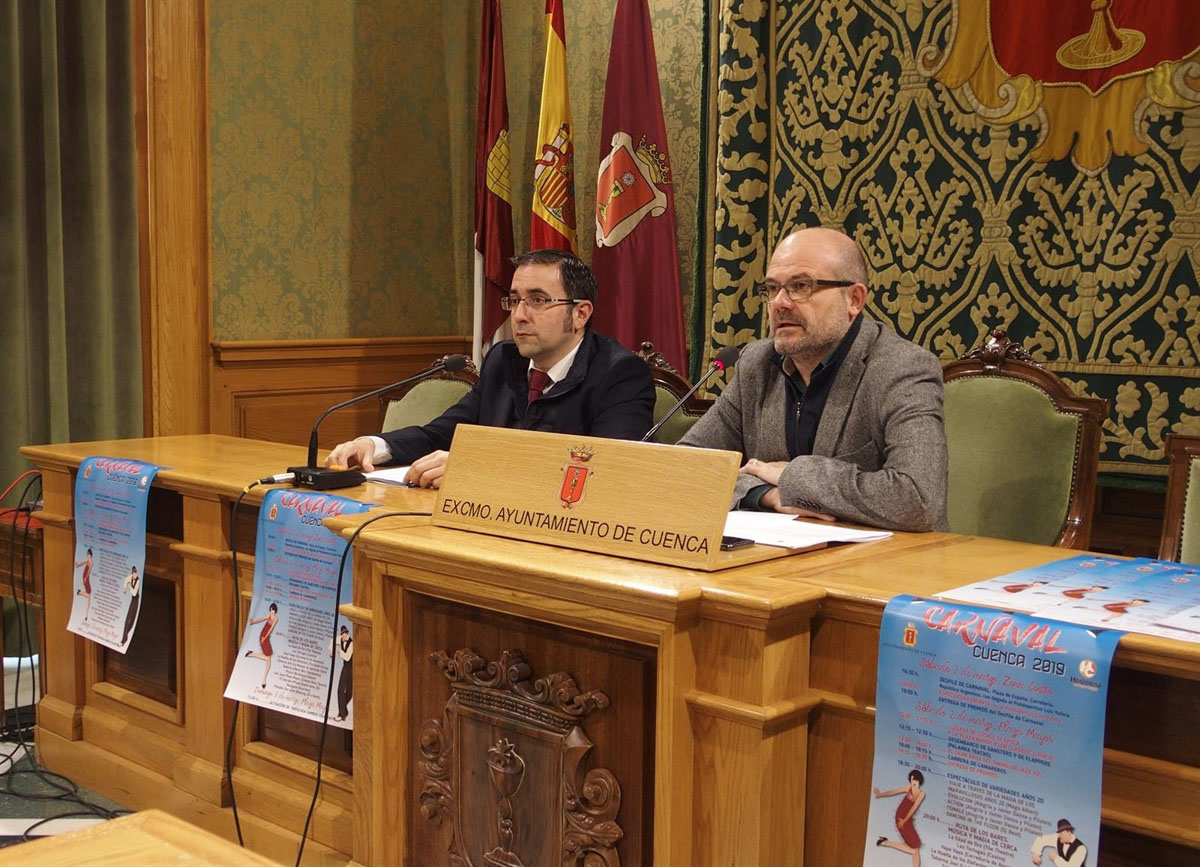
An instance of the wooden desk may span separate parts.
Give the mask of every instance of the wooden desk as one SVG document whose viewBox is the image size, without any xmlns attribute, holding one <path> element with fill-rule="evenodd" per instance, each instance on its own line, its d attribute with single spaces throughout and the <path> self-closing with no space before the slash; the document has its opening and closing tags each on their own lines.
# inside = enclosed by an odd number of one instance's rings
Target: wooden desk
<svg viewBox="0 0 1200 867">
<path fill-rule="evenodd" d="M 372 779 L 371 791 L 358 791 L 363 816 L 370 815 L 369 860 L 373 863 L 417 863 L 452 844 L 453 814 L 429 803 L 432 792 L 456 804 L 474 780 L 476 802 L 490 785 L 482 773 L 475 778 L 441 741 L 458 709 L 447 702 L 462 672 L 438 672 L 429 656 L 470 647 L 483 661 L 496 662 L 507 649 L 521 650 L 535 679 L 560 670 L 572 673 L 580 691 L 599 690 L 611 699 L 607 708 L 580 724 L 593 744 L 586 766 L 612 772 L 621 787 L 621 864 L 855 866 L 861 863 L 869 800 L 879 622 L 887 599 L 902 592 L 929 595 L 987 577 L 1075 555 L 1070 550 L 947 534 L 899 534 L 886 541 L 833 549 L 716 573 L 696 573 L 423 526 L 367 528 L 357 542 L 361 558 L 351 615 L 359 625 L 358 652 L 381 659 L 359 692 L 356 775 Z M 1128 635 L 1117 652 L 1105 753 L 1104 865 L 1184 864 L 1200 862 L 1200 739 L 1194 728 L 1200 706 L 1200 645 Z M 507 720 L 492 715 L 493 734 L 521 738 Z M 633 752 L 649 772 L 617 768 Z M 1147 721 L 1144 708 L 1162 709 Z"/>
<path fill-rule="evenodd" d="M 159 810 L 147 810 L 71 832 L 28 842 L 0 850 L 0 861 L 11 867 L 44 867 L 48 865 L 85 864 L 95 867 L 127 867 L 135 864 L 143 867 L 184 863 L 198 867 L 230 867 L 235 864 L 250 867 L 279 867 L 279 863 L 235 845 L 206 831 Z"/>
<path fill-rule="evenodd" d="M 860 865 L 870 781 L 878 624 L 886 599 L 903 592 L 926 594 L 1071 555 L 1074 551 L 945 534 L 906 535 L 705 574 L 431 527 L 425 519 L 399 518 L 367 527 L 356 546 L 354 603 L 343 610 L 357 624 L 353 772 L 328 771 L 308 850 L 317 859 L 384 865 L 446 863 L 457 816 L 474 817 L 460 828 L 461 845 L 487 849 L 500 843 L 496 814 L 509 786 L 509 828 L 526 865 L 563 862 L 555 834 L 570 826 L 574 845 L 618 852 L 622 865 Z M 221 699 L 233 644 L 229 505 L 246 481 L 301 461 L 302 449 L 217 436 L 26 448 L 46 473 L 47 696 L 39 708 L 38 749 L 48 765 L 129 806 L 160 806 L 225 835 L 232 833 L 221 761 L 231 705 Z M 176 592 L 177 700 L 169 706 L 105 679 L 111 666 L 95 646 L 65 632 L 70 595 L 72 469 L 91 453 L 127 456 L 173 467 L 155 477 L 160 496 L 149 558 Z M 1131 636 L 1118 649 L 1105 754 L 1105 865 L 1194 863 L 1200 856 L 1199 646 Z M 237 729 L 233 781 L 251 847 L 290 861 L 310 791 L 313 762 L 260 740 L 252 709 Z M 430 493 L 374 486 L 343 492 L 402 508 L 429 507 Z M 239 529 L 239 552 L 253 551 L 253 507 Z M 252 559 L 243 553 L 242 595 L 248 599 Z M 524 768 L 502 747 L 504 737 L 525 760 Z"/>
</svg>

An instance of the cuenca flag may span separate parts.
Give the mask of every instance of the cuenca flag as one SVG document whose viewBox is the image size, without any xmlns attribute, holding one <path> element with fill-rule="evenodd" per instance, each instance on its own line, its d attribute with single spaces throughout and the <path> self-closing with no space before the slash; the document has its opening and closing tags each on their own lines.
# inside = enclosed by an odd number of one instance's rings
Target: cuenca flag
<svg viewBox="0 0 1200 867">
<path fill-rule="evenodd" d="M 618 0 L 608 68 L 602 127 L 602 154 L 597 181 L 596 244 L 592 261 L 600 299 L 595 318 L 596 328 L 634 350 L 647 339 L 679 370 L 687 370 L 671 172 L 647 0 Z"/>
<path fill-rule="evenodd" d="M 546 0 L 546 54 L 534 170 L 532 214 L 530 229 L 530 249 L 557 248 L 577 253 L 573 156 L 573 137 L 567 83 L 565 53 L 565 31 L 562 0 Z"/>
<path fill-rule="evenodd" d="M 475 231 L 476 268 L 475 305 L 475 357 L 478 364 L 482 341 L 490 339 L 506 318 L 499 301 L 509 291 L 513 273 L 511 262 L 514 250 L 511 196 L 509 135 L 500 0 L 485 0 L 481 35 L 476 138 Z"/>
</svg>

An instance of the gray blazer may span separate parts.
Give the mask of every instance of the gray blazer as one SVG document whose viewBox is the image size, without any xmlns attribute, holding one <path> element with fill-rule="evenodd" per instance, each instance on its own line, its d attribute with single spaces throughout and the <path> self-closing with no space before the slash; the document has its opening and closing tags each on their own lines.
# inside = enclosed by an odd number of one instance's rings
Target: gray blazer
<svg viewBox="0 0 1200 867">
<path fill-rule="evenodd" d="M 947 451 L 943 419 L 943 382 L 940 364 L 933 354 L 866 318 L 837 373 L 816 432 L 813 454 L 791 459 L 778 484 L 782 503 L 836 516 L 840 519 L 876 527 L 908 531 L 946 530 Z M 765 462 L 788 461 L 785 425 L 786 383 L 771 339 L 748 345 L 736 366 L 732 380 L 713 406 L 680 441 L 681 445 L 732 450 Z M 755 476 L 740 474 L 735 491 L 735 503 L 761 481 Z"/>
</svg>

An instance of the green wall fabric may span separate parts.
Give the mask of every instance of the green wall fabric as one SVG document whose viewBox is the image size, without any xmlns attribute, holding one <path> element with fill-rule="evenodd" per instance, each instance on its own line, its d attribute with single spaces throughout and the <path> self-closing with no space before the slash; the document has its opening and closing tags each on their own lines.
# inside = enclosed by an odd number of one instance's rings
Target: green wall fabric
<svg viewBox="0 0 1200 867">
<path fill-rule="evenodd" d="M 1081 86 L 1053 87 L 999 75 L 984 49 L 973 55 L 963 45 L 988 38 L 987 10 L 1016 8 L 959 0 L 776 0 L 772 3 L 713 0 L 718 64 L 709 74 L 716 87 L 714 237 L 703 253 L 710 264 L 697 337 L 706 340 L 705 356 L 764 333 L 764 309 L 752 293 L 774 245 L 792 229 L 817 224 L 843 227 L 863 245 L 874 280 L 868 312 L 947 361 L 978 344 L 991 328 L 1000 326 L 1082 395 L 1107 398 L 1111 413 L 1104 426 L 1100 470 L 1163 474 L 1166 433 L 1200 433 L 1200 328 L 1196 228 L 1200 223 L 1200 87 L 1189 60 L 1178 59 L 1090 96 Z M 1060 4 L 1022 4 L 1033 15 L 1059 15 Z M 1076 141 L 1063 154 L 1042 145 Z M 1195 19 L 1177 25 L 1195 30 Z"/>
<path fill-rule="evenodd" d="M 213 337 L 219 340 L 401 336 L 461 333 L 468 327 L 470 208 L 471 145 L 457 116 L 471 116 L 464 87 L 471 70 L 463 40 L 468 4 L 401 4 L 384 0 L 309 0 L 282 5 L 271 0 L 213 0 L 209 5 Z"/>
<path fill-rule="evenodd" d="M 0 0 L 0 61 L 7 86 L 0 88 L 0 283 L 3 314 L 0 318 L 0 401 L 6 408 L 5 424 L 0 425 L 0 482 L 28 467 L 16 451 L 23 444 L 138 436 L 142 430 L 139 289 L 130 11 L 129 2 L 56 3 L 51 0 Z"/>
<path fill-rule="evenodd" d="M 421 3 L 386 0 L 296 0 L 283 6 L 270 0 L 209 0 L 211 130 L 213 336 L 220 341 L 304 337 L 413 336 L 471 331 L 474 132 L 480 14 L 476 2 Z M 674 165 L 681 270 L 687 309 L 695 249 L 695 212 L 700 163 L 701 0 L 651 0 L 669 144 Z M 593 208 L 604 88 L 615 0 L 566 4 L 568 75 L 576 134 L 576 187 L 581 254 L 590 262 L 594 233 Z M 518 251 L 527 244 L 531 182 L 544 50 L 544 3 L 506 0 L 502 9 L 513 162 L 514 234 Z"/>
</svg>

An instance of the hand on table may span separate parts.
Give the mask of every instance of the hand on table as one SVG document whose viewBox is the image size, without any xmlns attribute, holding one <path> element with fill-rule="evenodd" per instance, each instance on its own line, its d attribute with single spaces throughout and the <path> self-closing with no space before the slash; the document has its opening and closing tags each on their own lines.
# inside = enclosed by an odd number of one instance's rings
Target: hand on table
<svg viewBox="0 0 1200 867">
<path fill-rule="evenodd" d="M 440 487 L 449 453 L 443 450 L 437 450 L 413 462 L 405 479 L 407 483 L 419 487 L 436 489 Z"/>
<path fill-rule="evenodd" d="M 783 471 L 788 465 L 785 461 L 765 462 L 751 458 L 739 471 L 752 475 L 773 486 L 762 498 L 761 505 L 776 512 L 827 521 L 836 521 L 835 516 L 809 510 L 794 506 L 786 506 L 782 504 L 777 486 Z"/>
<path fill-rule="evenodd" d="M 324 460 L 325 467 L 335 467 L 348 468 L 359 467 L 365 472 L 373 472 L 375 468 L 373 462 L 376 449 L 374 441 L 368 437 L 364 436 L 337 445 Z"/>
</svg>

